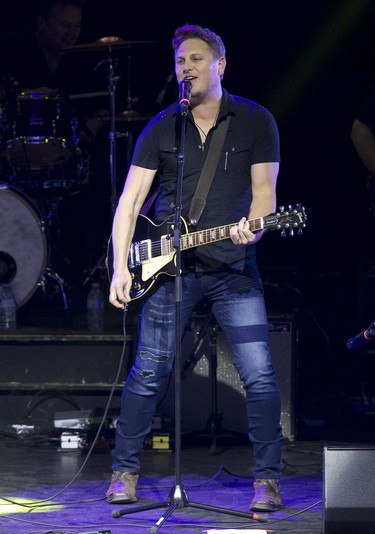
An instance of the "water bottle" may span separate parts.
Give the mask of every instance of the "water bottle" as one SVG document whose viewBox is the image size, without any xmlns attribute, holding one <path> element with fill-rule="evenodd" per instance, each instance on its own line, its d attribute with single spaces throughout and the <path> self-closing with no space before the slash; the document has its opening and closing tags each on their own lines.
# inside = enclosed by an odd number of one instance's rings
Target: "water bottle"
<svg viewBox="0 0 375 534">
<path fill-rule="evenodd" d="M 16 304 L 12 289 L 11 289 L 10 285 L 4 284 L 6 285 L 0 285 L 0 330 L 7 330 L 16 329 L 17 325 Z"/>
<path fill-rule="evenodd" d="M 99 283 L 93 283 L 87 297 L 87 326 L 89 331 L 96 332 L 102 332 L 104 329 L 104 299 L 102 291 L 100 287 Z"/>
</svg>

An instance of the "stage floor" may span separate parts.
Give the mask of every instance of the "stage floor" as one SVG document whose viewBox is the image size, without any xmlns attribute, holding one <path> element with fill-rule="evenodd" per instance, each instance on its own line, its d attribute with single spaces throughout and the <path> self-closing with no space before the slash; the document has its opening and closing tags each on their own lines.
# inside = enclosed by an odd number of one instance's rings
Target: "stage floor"
<svg viewBox="0 0 375 534">
<path fill-rule="evenodd" d="M 227 416 L 214 434 L 209 426 L 199 431 L 210 412 L 212 397 L 208 373 L 198 374 L 182 406 L 184 424 L 189 414 L 194 432 L 182 430 L 181 447 L 175 447 L 174 423 L 168 420 L 147 439 L 142 454 L 142 469 L 138 485 L 138 502 L 130 506 L 116 506 L 106 503 L 105 494 L 110 481 L 115 419 L 118 413 L 121 387 L 112 390 L 119 368 L 125 373 L 136 343 L 136 328 L 130 323 L 127 333 L 131 339 L 128 354 L 123 362 L 123 314 L 109 310 L 107 328 L 103 334 L 93 335 L 86 332 L 84 299 L 77 313 L 68 321 L 62 309 L 57 315 L 54 301 L 51 306 L 43 303 L 42 313 L 28 305 L 21 309 L 18 332 L 1 335 L 0 359 L 2 371 L 1 386 L 2 408 L 0 416 L 0 451 L 2 474 L 0 485 L 0 534 L 135 534 L 143 532 L 196 533 L 231 530 L 300 534 L 321 534 L 323 530 L 324 459 L 326 447 L 361 447 L 374 442 L 373 416 L 365 418 L 356 412 L 353 417 L 320 417 L 304 418 L 297 406 L 290 420 L 296 423 L 292 437 L 286 436 L 283 449 L 282 510 L 264 517 L 266 522 L 259 522 L 248 509 L 252 497 L 253 467 L 251 449 L 244 432 L 233 431 L 242 429 L 238 388 L 230 375 L 229 385 L 219 391 L 220 408 Z M 90 426 L 79 427 L 77 436 L 71 428 L 63 440 L 62 429 L 51 428 L 59 413 L 84 411 L 99 408 Z M 291 335 L 284 328 L 279 331 L 283 342 L 276 345 L 276 355 L 291 353 Z M 101 421 L 96 416 L 108 408 L 105 424 L 97 431 Z M 363 478 L 360 473 L 357 480 L 349 487 L 358 491 Z M 227 409 L 234 391 L 236 411 Z M 337 472 L 332 479 L 340 487 L 341 473 Z M 285 388 L 287 400 L 290 391 Z M 366 532 L 358 526 L 358 532 Z"/>
<path fill-rule="evenodd" d="M 110 534 L 151 532 L 198 533 L 217 529 L 258 530 L 262 532 L 279 532 L 317 534 L 322 533 L 322 501 L 324 448 L 327 444 L 320 441 L 285 441 L 283 453 L 284 470 L 282 482 L 283 507 L 280 511 L 264 516 L 265 522 L 258 522 L 248 510 L 252 494 L 252 461 L 251 450 L 245 435 L 210 435 L 198 434 L 182 435 L 180 448 L 175 451 L 173 439 L 157 436 L 155 444 L 147 440 L 142 455 L 142 469 L 138 485 L 138 502 L 133 505 L 110 505 L 104 500 L 111 472 L 112 439 L 102 433 L 96 443 L 94 434 L 91 442 L 82 440 L 76 445 L 75 438 L 69 438 L 75 449 L 66 449 L 66 438 L 40 435 L 32 431 L 3 429 L 0 447 L 2 469 L 0 503 L 0 532 L 4 534 L 101 533 Z M 122 510 L 133 510 L 146 505 L 152 506 L 150 510 L 139 510 L 131 514 L 121 515 Z M 113 512 L 118 512 L 119 517 L 113 517 Z M 219 507 L 220 511 L 214 510 L 209 507 Z"/>
</svg>

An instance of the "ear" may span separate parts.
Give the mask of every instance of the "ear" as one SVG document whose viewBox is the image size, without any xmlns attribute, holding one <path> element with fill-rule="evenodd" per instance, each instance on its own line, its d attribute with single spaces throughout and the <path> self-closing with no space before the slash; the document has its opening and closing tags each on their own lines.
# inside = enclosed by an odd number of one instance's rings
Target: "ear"
<svg viewBox="0 0 375 534">
<path fill-rule="evenodd" d="M 224 72 L 226 65 L 226 59 L 223 57 L 221 57 L 218 63 L 218 74 L 222 76 L 224 73 Z"/>
</svg>

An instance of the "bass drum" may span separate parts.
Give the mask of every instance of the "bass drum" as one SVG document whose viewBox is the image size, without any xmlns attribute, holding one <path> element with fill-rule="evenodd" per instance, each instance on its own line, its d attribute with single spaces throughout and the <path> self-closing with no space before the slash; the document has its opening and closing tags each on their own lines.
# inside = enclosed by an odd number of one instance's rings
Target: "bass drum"
<svg viewBox="0 0 375 534">
<path fill-rule="evenodd" d="M 47 263 L 49 258 L 46 235 L 43 221 L 38 211 L 30 199 L 16 189 L 4 183 L 0 183 L 0 284 L 10 284 L 18 308 L 25 304 L 34 293 L 46 269 Z"/>
</svg>

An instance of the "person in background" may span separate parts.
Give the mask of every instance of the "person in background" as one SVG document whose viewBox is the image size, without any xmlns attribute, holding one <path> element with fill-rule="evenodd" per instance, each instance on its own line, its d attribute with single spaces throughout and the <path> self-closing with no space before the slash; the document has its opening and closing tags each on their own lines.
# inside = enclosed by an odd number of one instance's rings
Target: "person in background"
<svg viewBox="0 0 375 534">
<path fill-rule="evenodd" d="M 280 160 L 279 133 L 275 119 L 269 110 L 254 102 L 231 94 L 221 86 L 226 66 L 226 51 L 222 39 L 210 29 L 195 25 L 186 25 L 176 29 L 172 42 L 177 83 L 191 82 L 191 95 L 187 112 L 182 202 L 182 216 L 187 222 L 190 203 L 214 134 L 218 127 L 230 120 L 229 125 L 203 213 L 195 229 L 201 230 L 230 224 L 230 238 L 193 249 L 191 254 L 182 255 L 182 296 L 181 328 L 183 332 L 193 310 L 202 303 L 209 304 L 232 349 L 233 360 L 245 388 L 249 435 L 254 461 L 254 494 L 249 507 L 254 511 L 274 512 L 282 506 L 280 485 L 283 437 L 280 423 L 281 411 L 280 394 L 268 344 L 268 322 L 261 279 L 256 261 L 256 247 L 266 230 L 250 231 L 249 220 L 273 213 L 276 208 L 276 187 Z M 140 454 L 145 438 L 150 432 L 159 393 L 173 368 L 176 347 L 175 330 L 175 281 L 173 277 L 161 276 L 143 298 L 140 326 L 140 340 L 135 361 L 124 386 L 112 465 L 112 477 L 106 496 L 110 504 L 137 502 L 136 489 L 140 471 Z M 137 140 L 131 164 L 113 221 L 112 238 L 113 257 L 109 301 L 114 307 L 122 309 L 130 303 L 133 295 L 132 276 L 128 264 L 128 255 L 140 212 L 155 179 L 159 181 L 155 206 L 155 222 L 160 224 L 172 215 L 176 194 L 182 113 L 178 101 L 162 111 L 149 122 Z"/>
<path fill-rule="evenodd" d="M 359 108 L 353 121 L 351 129 L 351 140 L 361 161 L 369 173 L 367 181 L 367 187 L 370 205 L 373 213 L 375 213 L 375 84 L 370 90 Z"/>
<path fill-rule="evenodd" d="M 12 109 L 13 103 L 21 93 L 30 92 L 52 95 L 59 95 L 67 99 L 71 96 L 94 91 L 102 82 L 94 71 L 95 64 L 85 56 L 68 51 L 77 43 L 80 36 L 84 8 L 86 4 L 85 0 L 38 0 L 35 6 L 35 15 L 33 24 L 26 28 L 14 30 L 3 35 L 0 39 L 0 94 L 3 101 L 7 101 Z M 94 120 L 90 124 L 92 130 L 82 121 L 80 126 L 85 129 L 84 133 L 89 137 L 95 134 L 96 127 Z M 7 110 L 6 102 L 3 109 Z"/>
<path fill-rule="evenodd" d="M 2 115 L 2 145 L 0 151 L 3 163 L 3 180 L 23 191 L 35 201 L 49 225 L 53 254 L 51 260 L 61 276 L 73 286 L 78 286 L 86 275 L 84 271 L 90 269 L 102 253 L 103 213 L 109 213 L 109 197 L 107 212 L 103 208 L 103 195 L 97 195 L 96 186 L 98 179 L 91 167 L 91 153 L 98 149 L 94 141 L 103 127 L 102 114 L 107 115 L 107 100 L 88 97 L 107 87 L 107 81 L 102 69 L 95 69 L 98 59 L 97 55 L 78 53 L 73 49 L 80 38 L 84 11 L 86 7 L 86 0 L 38 0 L 33 6 L 33 15 L 31 25 L 10 31 L 0 37 L 0 88 Z M 111 222 L 108 214 L 107 237 Z"/>
</svg>

